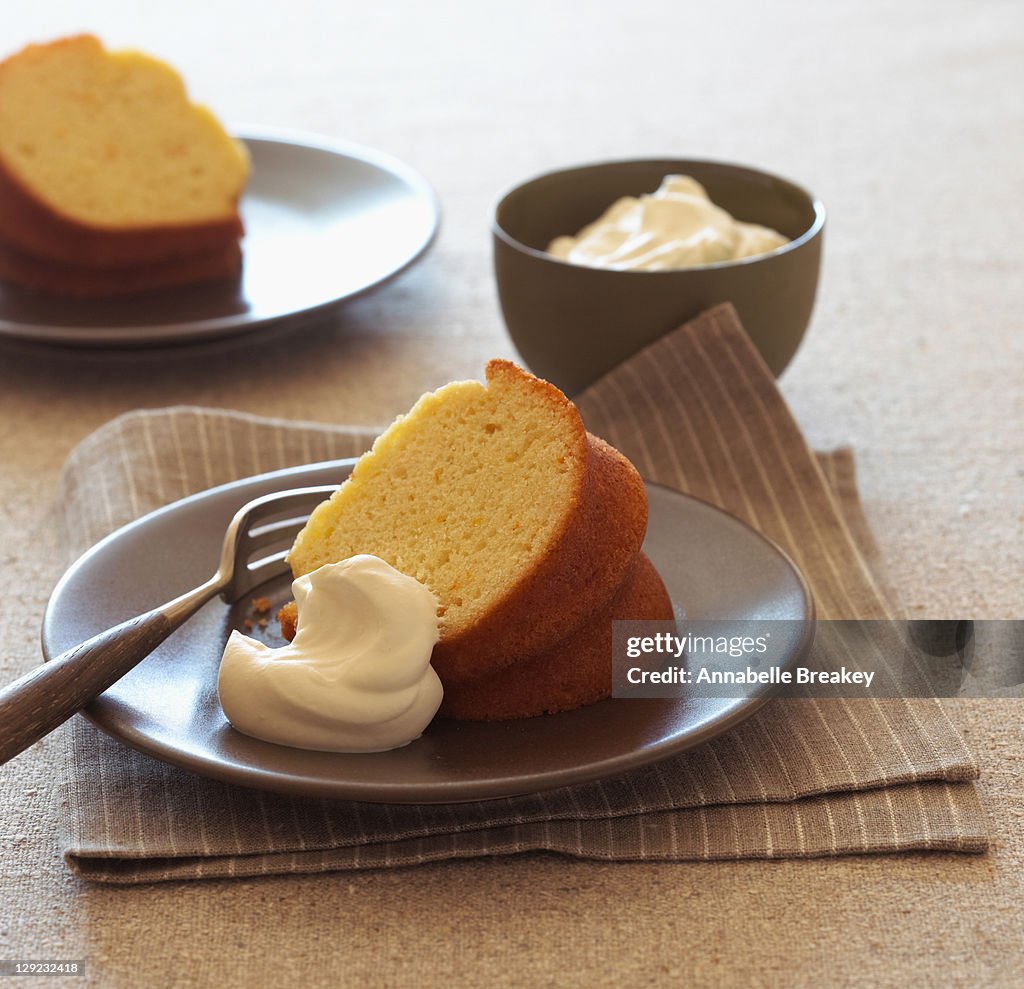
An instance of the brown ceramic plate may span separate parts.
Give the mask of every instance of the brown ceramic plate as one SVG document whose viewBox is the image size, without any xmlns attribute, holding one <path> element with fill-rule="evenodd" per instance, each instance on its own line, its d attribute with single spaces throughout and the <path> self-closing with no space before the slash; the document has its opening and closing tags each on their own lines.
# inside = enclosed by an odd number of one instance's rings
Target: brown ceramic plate
<svg viewBox="0 0 1024 989">
<path fill-rule="evenodd" d="M 323 138 L 272 132 L 240 133 L 251 154 L 254 171 L 240 206 L 246 229 L 243 273 L 238 280 L 108 300 L 71 300 L 47 297 L 0 284 L 0 336 L 64 347 L 133 348 L 203 340 L 241 333 L 279 322 L 314 316 L 387 280 L 414 262 L 430 245 L 440 220 L 437 199 L 426 181 L 405 164 L 376 151 Z"/>
<path fill-rule="evenodd" d="M 312 752 L 273 745 L 240 734 L 228 725 L 215 694 L 218 664 L 226 638 L 250 613 L 248 600 L 231 609 L 217 599 L 89 707 L 87 717 L 107 733 L 152 756 L 196 773 L 252 787 L 313 796 L 399 803 L 463 801 L 511 796 L 617 775 L 706 741 L 751 715 L 769 696 L 768 688 L 752 686 L 749 696 L 729 698 L 615 699 L 554 716 L 487 724 L 435 720 L 420 739 L 392 752 L 353 755 Z M 43 621 L 43 648 L 48 659 L 90 636 L 204 581 L 215 568 L 224 530 L 234 511 L 249 499 L 275 490 L 340 482 L 352 467 L 350 461 L 312 465 L 258 476 L 200 493 L 165 507 L 113 533 L 75 563 L 52 594 Z M 790 561 L 771 543 L 734 518 L 706 504 L 660 486 L 649 485 L 650 522 L 645 549 L 662 574 L 680 616 L 746 620 L 786 619 L 803 622 L 804 633 L 794 636 L 787 658 L 791 666 L 809 649 L 813 607 L 803 579 Z M 289 598 L 290 581 L 283 577 L 261 589 L 277 606 Z"/>
</svg>

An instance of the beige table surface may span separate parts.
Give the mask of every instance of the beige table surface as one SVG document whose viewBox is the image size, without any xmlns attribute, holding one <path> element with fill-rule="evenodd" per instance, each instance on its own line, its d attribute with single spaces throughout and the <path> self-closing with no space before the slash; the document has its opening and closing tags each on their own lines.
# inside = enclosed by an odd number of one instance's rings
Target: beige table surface
<svg viewBox="0 0 1024 989">
<path fill-rule="evenodd" d="M 866 510 L 915 615 L 1021 617 L 1024 559 L 1024 281 L 1021 277 L 1024 15 L 1018 2 L 681 3 L 526 0 L 509 4 L 399 1 L 373 4 L 215 0 L 166 4 L 11 0 L 3 5 L 4 47 L 91 27 L 113 43 L 143 47 L 174 61 L 199 95 L 229 121 L 317 131 L 387 150 L 415 164 L 435 185 L 446 212 L 441 236 L 424 264 L 316 329 L 121 361 L 88 354 L 70 358 L 0 348 L 0 562 L 5 586 L 0 673 L 6 681 L 37 663 L 40 615 L 63 562 L 52 547 L 52 497 L 59 467 L 76 440 L 128 408 L 193 403 L 335 422 L 383 423 L 422 392 L 454 377 L 478 375 L 487 356 L 514 355 L 498 314 L 490 273 L 488 210 L 505 186 L 548 167 L 606 157 L 672 154 L 756 163 L 806 182 L 829 206 L 825 270 L 811 332 L 781 385 L 815 446 L 855 445 Z M 0 771 L 0 958 L 85 958 L 94 985 L 299 985 L 419 986 L 713 984 L 1024 985 L 1024 703 L 956 700 L 950 709 L 980 761 L 996 847 L 987 857 L 940 855 L 706 864 L 595 864 L 537 855 L 365 874 L 117 888 L 91 887 L 67 874 L 56 852 L 55 736 Z"/>
</svg>

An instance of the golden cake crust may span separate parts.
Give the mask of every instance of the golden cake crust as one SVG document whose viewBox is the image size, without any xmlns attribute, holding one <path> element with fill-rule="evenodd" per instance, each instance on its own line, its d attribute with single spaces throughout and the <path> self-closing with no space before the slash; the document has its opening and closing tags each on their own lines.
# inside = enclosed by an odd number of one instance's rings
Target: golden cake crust
<svg viewBox="0 0 1024 989">
<path fill-rule="evenodd" d="M 612 620 L 668 620 L 673 618 L 672 603 L 660 577 L 650 560 L 641 552 L 623 585 L 606 605 L 588 618 L 576 631 L 542 654 L 524 659 L 501 671 L 470 681 L 445 685 L 440 715 L 460 720 L 505 720 L 570 710 L 611 697 L 612 684 Z"/>
</svg>

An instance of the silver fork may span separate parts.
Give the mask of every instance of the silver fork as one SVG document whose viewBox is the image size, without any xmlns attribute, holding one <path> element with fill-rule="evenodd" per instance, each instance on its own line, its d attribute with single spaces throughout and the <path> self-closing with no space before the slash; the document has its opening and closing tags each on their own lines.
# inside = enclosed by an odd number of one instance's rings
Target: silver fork
<svg viewBox="0 0 1024 989">
<path fill-rule="evenodd" d="M 258 497 L 237 510 L 226 531 L 218 569 L 206 583 L 153 609 L 101 633 L 24 675 L 0 691 L 0 765 L 6 762 L 48 734 L 126 674 L 218 593 L 229 605 L 287 569 L 284 550 L 266 555 L 274 546 L 289 545 L 314 507 L 337 489 L 332 485 L 289 490 Z"/>
</svg>

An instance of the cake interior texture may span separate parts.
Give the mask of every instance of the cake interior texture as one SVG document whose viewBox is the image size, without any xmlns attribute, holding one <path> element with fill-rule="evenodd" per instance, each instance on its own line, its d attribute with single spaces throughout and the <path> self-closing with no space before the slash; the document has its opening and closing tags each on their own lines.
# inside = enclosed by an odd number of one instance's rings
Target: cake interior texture
<svg viewBox="0 0 1024 989">
<path fill-rule="evenodd" d="M 81 35 L 45 45 L 32 45 L 0 64 L 0 162 L 27 193 L 65 218 L 87 226 L 122 229 L 198 224 L 234 217 L 238 198 L 250 171 L 245 147 L 230 137 L 209 110 L 190 102 L 180 76 L 166 63 L 136 51 L 106 51 L 96 37 Z"/>
<path fill-rule="evenodd" d="M 288 558 L 296 576 L 327 563 L 369 551 L 428 586 L 439 597 L 444 634 L 450 636 L 471 625 L 514 589 L 561 536 L 578 495 L 587 451 L 586 434 L 578 417 L 565 414 L 566 399 L 557 390 L 504 362 L 491 362 L 487 385 L 474 381 L 455 382 L 425 396 L 381 436 L 335 495 L 315 510 Z"/>
</svg>

